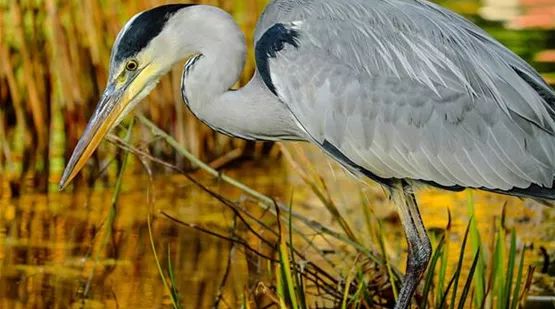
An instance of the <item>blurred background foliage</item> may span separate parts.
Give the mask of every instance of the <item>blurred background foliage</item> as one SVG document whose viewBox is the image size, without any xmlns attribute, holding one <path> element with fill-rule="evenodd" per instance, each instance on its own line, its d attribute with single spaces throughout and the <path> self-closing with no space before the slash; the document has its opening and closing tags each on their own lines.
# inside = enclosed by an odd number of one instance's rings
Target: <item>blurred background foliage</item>
<svg viewBox="0 0 555 309">
<path fill-rule="evenodd" d="M 72 1 L 43 0 L 2 0 L 0 4 L 0 141 L 0 172 L 16 186 L 26 178 L 35 190 L 42 191 L 47 188 L 47 181 L 54 183 L 59 180 L 66 160 L 77 141 L 105 86 L 112 43 L 124 23 L 137 12 L 162 4 L 171 2 L 154 0 L 116 1 L 76 0 Z M 182 66 L 178 65 L 166 76 L 139 109 L 163 129 L 169 132 L 195 155 L 209 162 L 225 154 L 235 157 L 254 153 L 253 143 L 232 139 L 216 133 L 204 126 L 191 115 L 182 101 L 179 89 Z M 216 5 L 232 13 L 251 42 L 255 24 L 267 1 L 263 0 L 229 1 L 204 0 L 195 2 Z M 100 165 L 114 155 L 115 148 L 105 143 L 96 153 L 91 163 L 97 171 Z M 240 83 L 246 83 L 255 69 L 251 55 Z M 169 149 L 151 149 L 161 157 L 173 155 Z"/>
</svg>

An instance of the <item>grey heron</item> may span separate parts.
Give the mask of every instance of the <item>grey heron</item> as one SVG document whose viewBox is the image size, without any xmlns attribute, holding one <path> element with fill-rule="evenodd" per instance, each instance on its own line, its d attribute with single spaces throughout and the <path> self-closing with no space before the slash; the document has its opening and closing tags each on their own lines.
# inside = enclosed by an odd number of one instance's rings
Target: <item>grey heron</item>
<svg viewBox="0 0 555 309">
<path fill-rule="evenodd" d="M 413 184 L 422 183 L 453 191 L 474 188 L 506 194 L 545 200 L 555 200 L 553 181 L 555 174 L 555 93 L 531 66 L 468 20 L 447 9 L 424 0 L 274 0 L 269 3 L 258 22 L 254 37 L 256 72 L 248 84 L 239 90 L 230 90 L 242 72 L 247 50 L 244 35 L 231 16 L 219 8 L 203 5 L 179 4 L 161 6 L 139 13 L 129 20 L 116 38 L 111 55 L 108 85 L 66 167 L 60 185 L 62 190 L 82 167 L 108 131 L 121 121 L 155 86 L 158 81 L 173 65 L 186 58 L 182 79 L 182 97 L 192 113 L 211 128 L 229 135 L 252 140 L 300 140 L 314 143 L 356 177 L 368 177 L 389 189 L 396 203 L 408 242 L 407 272 L 395 308 L 407 308 L 429 261 L 431 248 L 412 189 Z"/>
</svg>

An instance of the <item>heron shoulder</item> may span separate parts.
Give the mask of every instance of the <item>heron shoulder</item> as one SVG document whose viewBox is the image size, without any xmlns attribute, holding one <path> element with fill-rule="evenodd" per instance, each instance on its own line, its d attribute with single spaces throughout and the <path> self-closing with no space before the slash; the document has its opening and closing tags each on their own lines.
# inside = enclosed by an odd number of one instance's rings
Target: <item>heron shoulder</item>
<svg viewBox="0 0 555 309">
<path fill-rule="evenodd" d="M 287 43 L 295 48 L 299 48 L 299 32 L 293 27 L 281 23 L 277 23 L 267 30 L 257 43 L 255 47 L 255 58 L 257 67 L 261 77 L 265 84 L 272 93 L 277 96 L 276 90 L 271 78 L 269 59 L 276 57 L 278 52 L 282 50 Z"/>
</svg>

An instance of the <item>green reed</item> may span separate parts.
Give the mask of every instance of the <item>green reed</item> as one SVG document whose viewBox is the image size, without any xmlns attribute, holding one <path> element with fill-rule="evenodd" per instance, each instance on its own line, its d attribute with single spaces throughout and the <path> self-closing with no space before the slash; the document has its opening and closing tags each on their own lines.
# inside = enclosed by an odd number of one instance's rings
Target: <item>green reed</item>
<svg viewBox="0 0 555 309">
<path fill-rule="evenodd" d="M 519 255 L 516 244 L 516 233 L 513 227 L 510 232 L 510 241 L 508 245 L 506 239 L 507 233 L 502 223 L 502 215 L 495 227 L 492 240 L 489 244 L 482 242 L 475 220 L 474 205 L 472 194 L 468 193 L 468 206 L 470 218 L 464 237 L 457 265 L 449 282 L 445 285 L 446 281 L 445 272 L 441 267 L 446 267 L 448 252 L 447 247 L 449 240 L 447 229 L 435 246 L 431 261 L 424 279 L 424 286 L 420 308 L 430 307 L 435 308 L 464 308 L 467 304 L 472 308 L 481 308 L 485 307 L 504 309 L 517 309 L 528 290 L 523 276 L 525 248 L 520 249 Z M 464 267 L 464 255 L 467 250 L 468 238 L 470 238 L 471 247 L 474 257 L 468 274 L 463 286 L 462 292 L 458 292 L 459 287 L 462 283 L 460 276 Z M 484 249 L 491 252 L 492 259 L 486 263 L 483 253 Z M 532 277 L 533 269 L 525 276 Z M 451 297 L 447 296 L 451 290 Z M 518 258 L 518 266 L 515 265 Z"/>
<path fill-rule="evenodd" d="M 285 206 L 238 182 L 232 178 L 217 172 L 183 148 L 170 136 L 144 117 L 139 116 L 139 120 L 151 130 L 155 136 L 161 137 L 185 157 L 193 161 L 196 166 L 214 176 L 240 189 L 261 202 L 259 206 L 266 210 L 270 207 L 278 222 L 278 231 L 273 232 L 280 236 L 275 244 L 277 252 L 276 260 L 268 260 L 272 281 L 268 284 L 276 286 L 276 294 L 266 292 L 279 308 L 309 308 L 310 290 L 306 282 L 307 274 L 303 272 L 298 253 L 295 249 L 294 238 L 306 239 L 304 232 L 298 228 L 297 224 L 302 221 L 311 229 L 326 236 L 332 236 L 333 242 L 344 243 L 348 247 L 338 246 L 340 255 L 351 256 L 344 264 L 334 266 L 343 279 L 341 294 L 329 296 L 338 308 L 371 308 L 381 303 L 394 300 L 401 281 L 399 271 L 391 265 L 385 249 L 386 240 L 380 220 L 367 208 L 364 213 L 366 224 L 361 231 L 353 228 L 350 222 L 353 218 L 343 215 L 335 204 L 322 179 L 311 167 L 310 162 L 300 153 L 292 153 L 283 149 L 284 155 L 293 165 L 295 160 L 302 162 L 304 168 L 296 166 L 302 177 L 322 203 L 340 228 L 339 232 L 324 228 L 320 225 L 310 224 L 311 220 L 293 211 L 293 203 Z M 523 274 L 525 249 L 520 250 L 520 258 L 516 245 L 516 232 L 512 230 L 509 246 L 505 241 L 507 233 L 502 224 L 503 215 L 496 226 L 494 237 L 488 244 L 482 238 L 475 221 L 474 202 L 470 192 L 467 203 L 470 219 L 468 223 L 455 268 L 449 278 L 447 270 L 450 242 L 450 222 L 439 238 L 431 233 L 434 250 L 428 270 L 423 280 L 419 308 L 464 308 L 469 307 L 482 308 L 488 301 L 490 308 L 517 308 L 530 288 L 525 284 L 533 273 Z M 370 277 L 387 276 L 387 286 L 372 284 Z M 381 267 L 384 271 L 375 273 L 364 267 L 362 261 L 373 263 L 374 267 Z M 361 243 L 357 240 L 368 234 L 372 236 L 370 242 Z M 213 193 L 219 200 L 232 207 L 233 202 L 227 201 L 223 197 Z M 484 261 L 484 251 L 492 252 L 490 261 Z M 472 252 L 472 259 L 469 265 L 465 256 Z M 383 298 L 385 294 L 393 295 L 393 299 Z M 463 269 L 469 269 L 467 274 L 463 274 Z M 377 249 L 370 244 L 377 244 Z M 284 210 L 286 215 L 280 214 Z"/>
<path fill-rule="evenodd" d="M 472 217 L 466 229 L 459 254 L 457 265 L 449 279 L 442 275 L 442 267 L 438 268 L 438 264 L 445 265 L 448 253 L 446 245 L 449 241 L 445 234 L 441 236 L 436 246 L 426 275 L 423 281 L 422 301 L 417 308 L 483 308 L 489 298 L 491 308 L 508 309 L 514 309 L 518 308 L 528 290 L 524 275 L 524 249 L 518 254 L 516 244 L 516 233 L 513 228 L 510 233 L 510 241 L 508 246 L 505 241 L 506 233 L 500 230 L 495 231 L 495 248 L 489 248 L 483 243 L 476 243 L 477 247 L 467 274 L 463 276 L 463 269 L 468 266 L 465 261 L 465 253 L 470 249 L 468 243 L 471 242 L 472 234 L 478 233 Z M 280 302 L 278 307 L 292 309 L 307 308 L 306 297 L 301 293 L 305 290 L 303 281 L 298 279 L 298 270 L 289 264 L 294 254 L 287 248 L 287 244 L 281 241 L 279 252 L 279 262 L 276 269 L 276 284 Z M 344 277 L 345 287 L 339 308 L 372 308 L 372 301 L 366 293 L 368 288 L 363 278 L 365 273 L 359 268 Z M 485 263 L 480 271 L 480 261 L 483 257 L 481 250 L 487 249 L 494 249 L 495 263 L 489 265 Z M 475 285 L 487 281 L 487 269 L 492 267 L 492 272 L 495 276 L 492 282 L 483 286 L 483 294 L 479 294 L 480 287 Z M 358 286 L 354 291 L 348 288 L 358 278 Z M 526 277 L 530 277 L 533 273 L 528 273 Z"/>
<path fill-rule="evenodd" d="M 171 253 L 169 245 L 168 248 L 168 271 L 170 283 L 169 285 L 164 271 L 162 267 L 157 253 L 151 225 L 152 225 L 152 220 L 149 214 L 147 220 L 148 230 L 151 247 L 154 257 L 156 265 L 163 284 L 170 297 L 174 309 L 181 309 L 181 304 L 179 300 L 179 295 L 175 287 L 175 277 L 171 263 Z"/>
</svg>

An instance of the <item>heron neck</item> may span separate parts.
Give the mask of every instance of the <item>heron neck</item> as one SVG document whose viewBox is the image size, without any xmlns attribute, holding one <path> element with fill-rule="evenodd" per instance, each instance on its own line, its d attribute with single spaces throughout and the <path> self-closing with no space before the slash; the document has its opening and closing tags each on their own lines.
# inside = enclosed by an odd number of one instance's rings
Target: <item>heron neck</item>
<svg viewBox="0 0 555 309">
<path fill-rule="evenodd" d="M 220 10 L 206 9 L 195 31 L 203 35 L 197 38 L 199 55 L 194 56 L 186 63 L 183 74 L 182 93 L 185 102 L 193 114 L 206 124 L 216 130 L 226 134 L 247 139 L 264 140 L 299 139 L 300 133 L 291 115 L 284 105 L 268 90 L 256 75 L 245 87 L 237 90 L 229 90 L 238 80 L 243 70 L 247 51 L 244 35 L 230 15 Z"/>
<path fill-rule="evenodd" d="M 188 10 L 188 15 L 183 19 L 184 25 L 176 29 L 192 29 L 185 35 L 176 32 L 175 36 L 183 46 L 179 49 L 188 53 L 180 57 L 189 56 L 189 51 L 195 51 L 193 55 L 185 65 L 183 75 L 183 94 L 189 107 L 194 110 L 199 110 L 204 105 L 212 101 L 233 86 L 240 76 L 244 66 L 246 55 L 246 49 L 245 38 L 242 32 L 231 16 L 219 8 L 203 5 L 197 5 Z"/>
</svg>

